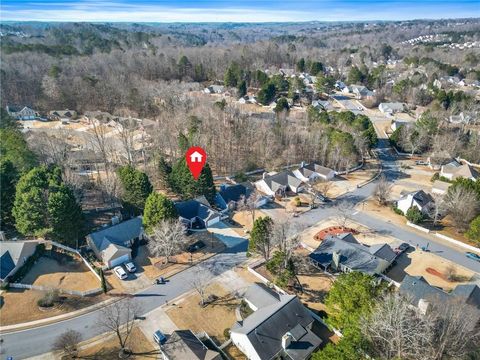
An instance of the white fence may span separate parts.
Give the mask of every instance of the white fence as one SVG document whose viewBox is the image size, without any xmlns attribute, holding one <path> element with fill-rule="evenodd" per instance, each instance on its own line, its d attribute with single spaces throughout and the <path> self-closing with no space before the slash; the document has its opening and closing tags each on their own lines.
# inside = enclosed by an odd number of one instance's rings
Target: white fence
<svg viewBox="0 0 480 360">
<path fill-rule="evenodd" d="M 59 292 L 59 293 L 72 295 L 84 297 L 86 296 L 98 294 L 103 292 L 102 288 L 98 288 L 85 291 L 81 291 L 65 289 L 54 288 L 43 286 L 26 284 L 18 283 L 11 283 L 10 282 L 9 287 L 13 288 L 24 289 L 28 289 L 42 291 L 51 291 L 55 290 Z"/>
<path fill-rule="evenodd" d="M 418 230 L 426 233 L 430 233 L 430 230 L 421 226 L 415 224 L 410 222 L 411 221 L 407 221 L 407 225 L 414 228 Z"/>
</svg>

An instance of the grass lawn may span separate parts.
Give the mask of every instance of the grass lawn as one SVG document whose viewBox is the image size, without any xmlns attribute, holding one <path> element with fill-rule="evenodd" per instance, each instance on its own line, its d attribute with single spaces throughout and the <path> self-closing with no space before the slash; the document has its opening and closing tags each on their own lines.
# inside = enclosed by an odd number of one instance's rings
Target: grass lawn
<svg viewBox="0 0 480 360">
<path fill-rule="evenodd" d="M 196 293 L 190 295 L 176 302 L 176 304 L 171 306 L 166 312 L 173 322 L 181 329 L 190 329 L 194 332 L 200 332 L 204 331 L 215 341 L 219 344 L 223 343 L 226 339 L 224 335 L 224 330 L 231 328 L 236 321 L 235 310 L 240 303 L 240 299 L 235 299 L 224 287 L 217 283 L 213 283 L 207 289 L 207 295 L 214 294 L 220 298 L 214 302 L 204 307 L 199 306 L 200 296 Z"/>
<path fill-rule="evenodd" d="M 134 328 L 129 341 L 128 342 L 128 348 L 135 354 L 129 357 L 129 359 L 145 360 L 150 359 L 157 359 L 160 350 L 151 341 L 150 342 L 139 328 Z M 97 343 L 80 351 L 78 358 L 97 360 L 117 360 L 119 351 L 118 341 L 115 336 L 109 336 L 106 340 L 100 343 Z"/>
<path fill-rule="evenodd" d="M 7 291 L 3 291 L 1 295 L 0 322 L 2 326 L 16 324 L 43 319 L 63 314 L 93 305 L 98 302 L 106 300 L 108 296 L 102 295 L 104 294 L 91 297 L 87 297 L 63 296 L 63 301 L 61 305 L 52 309 L 46 310 L 40 310 L 36 302 L 44 296 L 44 292 L 34 290 L 16 289 L 10 289 Z"/>
<path fill-rule="evenodd" d="M 20 282 L 26 284 L 71 290 L 84 291 L 101 287 L 100 280 L 79 260 L 72 261 L 63 263 L 48 257 L 44 256 L 39 258 L 35 264 L 27 274 Z"/>
<path fill-rule="evenodd" d="M 247 360 L 247 357 L 233 344 L 231 344 L 229 345 L 223 349 L 226 354 L 232 359 L 235 360 Z"/>
</svg>

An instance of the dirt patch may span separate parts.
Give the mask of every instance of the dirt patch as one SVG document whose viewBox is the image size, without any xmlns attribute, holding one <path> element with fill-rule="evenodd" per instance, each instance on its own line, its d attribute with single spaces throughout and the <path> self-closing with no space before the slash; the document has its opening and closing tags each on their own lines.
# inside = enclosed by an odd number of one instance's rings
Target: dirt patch
<svg viewBox="0 0 480 360">
<path fill-rule="evenodd" d="M 33 267 L 21 281 L 21 283 L 61 289 L 70 290 L 84 291 L 101 287 L 100 280 L 90 271 L 84 263 L 77 259 L 65 262 L 45 256 L 41 256 L 37 261 Z"/>
<path fill-rule="evenodd" d="M 235 360 L 247 360 L 248 358 L 233 344 L 231 344 L 229 345 L 223 349 L 226 354 L 232 359 Z"/>
<path fill-rule="evenodd" d="M 134 328 L 132 331 L 130 340 L 127 342 L 127 346 L 134 354 L 128 359 L 148 360 L 157 358 L 160 353 L 158 347 L 144 335 L 142 331 L 138 328 Z M 103 341 L 87 347 L 79 352 L 79 358 L 98 360 L 118 360 L 119 347 L 117 338 L 113 336 L 109 336 Z"/>
<path fill-rule="evenodd" d="M 246 211 L 237 211 L 233 216 L 233 220 L 237 223 L 243 227 L 238 229 L 234 227 L 234 230 L 238 233 L 243 236 L 245 235 L 246 231 L 251 231 L 253 225 L 251 212 Z M 256 210 L 255 215 L 255 219 L 267 216 L 267 215 L 260 210 Z"/>
<path fill-rule="evenodd" d="M 3 291 L 1 295 L 3 305 L 0 312 L 0 322 L 3 326 L 22 323 L 37 320 L 43 319 L 63 314 L 93 305 L 98 302 L 106 300 L 108 297 L 103 294 L 91 297 L 62 296 L 63 298 L 62 304 L 50 310 L 40 311 L 36 302 L 44 296 L 44 292 L 34 290 L 10 289 L 7 291 Z"/>
<path fill-rule="evenodd" d="M 204 331 L 218 344 L 223 343 L 226 339 L 224 335 L 225 329 L 230 329 L 236 321 L 235 310 L 240 303 L 240 299 L 237 299 L 218 283 L 214 283 L 207 288 L 207 296 L 214 293 L 219 299 L 205 307 L 200 307 L 200 296 L 196 293 L 187 296 L 176 302 L 175 305 L 170 305 L 166 313 L 177 326 L 182 329 L 190 329 L 194 332 L 200 332 Z"/>
<path fill-rule="evenodd" d="M 425 269 L 427 273 L 432 274 L 430 275 L 436 276 L 444 280 L 444 281 L 448 281 L 448 280 L 445 275 L 436 270 L 436 269 L 428 267 L 428 268 Z"/>
</svg>

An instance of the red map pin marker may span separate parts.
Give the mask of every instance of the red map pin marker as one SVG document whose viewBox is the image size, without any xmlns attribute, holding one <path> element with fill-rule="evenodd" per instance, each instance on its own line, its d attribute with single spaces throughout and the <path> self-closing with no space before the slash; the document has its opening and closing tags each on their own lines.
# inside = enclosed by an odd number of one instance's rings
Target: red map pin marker
<svg viewBox="0 0 480 360">
<path fill-rule="evenodd" d="M 206 162 L 207 158 L 206 152 L 200 147 L 196 146 L 189 148 L 186 153 L 186 162 L 195 180 L 197 181 Z"/>
</svg>

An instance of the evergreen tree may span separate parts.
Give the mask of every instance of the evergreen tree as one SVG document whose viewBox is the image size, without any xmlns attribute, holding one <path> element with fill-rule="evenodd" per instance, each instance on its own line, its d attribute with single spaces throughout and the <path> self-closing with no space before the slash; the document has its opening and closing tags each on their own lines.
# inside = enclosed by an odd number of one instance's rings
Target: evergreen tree
<svg viewBox="0 0 480 360">
<path fill-rule="evenodd" d="M 160 183 L 163 188 L 168 188 L 169 184 L 168 179 L 172 170 L 170 164 L 166 161 L 164 157 L 162 156 L 159 161 L 158 169 L 159 179 Z"/>
<path fill-rule="evenodd" d="M 350 70 L 348 76 L 348 80 L 347 80 L 349 84 L 360 84 L 363 82 L 364 78 L 364 76 L 360 70 L 356 66 L 352 66 Z"/>
<path fill-rule="evenodd" d="M 316 78 L 315 86 L 318 92 L 327 93 L 327 94 L 331 92 L 334 88 L 335 84 L 335 79 L 331 76 L 326 76 L 322 73 L 317 75 L 317 80 Z"/>
<path fill-rule="evenodd" d="M 478 243 L 480 243 L 480 216 L 477 216 L 470 224 L 469 229 L 466 233 L 466 235 L 469 239 Z"/>
<path fill-rule="evenodd" d="M 207 162 L 203 169 L 197 181 L 194 179 L 186 163 L 185 158 L 181 158 L 173 166 L 169 181 L 172 189 L 186 199 L 190 199 L 202 195 L 206 197 L 209 202 L 213 202 L 215 195 L 215 189 L 212 172 Z"/>
<path fill-rule="evenodd" d="M 283 111 L 287 111 L 289 110 L 289 106 L 288 102 L 286 98 L 283 97 L 279 99 L 278 100 L 274 109 L 274 112 L 278 114 L 279 113 Z"/>
<path fill-rule="evenodd" d="M 204 68 L 202 64 L 196 64 L 194 67 L 194 81 L 201 82 L 206 80 L 206 76 Z"/>
<path fill-rule="evenodd" d="M 181 153 L 185 153 L 188 149 L 190 146 L 190 142 L 187 136 L 184 135 L 186 134 L 180 133 L 179 132 L 178 139 L 178 146 Z"/>
<path fill-rule="evenodd" d="M 311 62 L 309 69 L 310 74 L 315 76 L 324 71 L 324 67 L 322 63 L 317 61 L 312 61 L 314 62 Z"/>
<path fill-rule="evenodd" d="M 179 77 L 180 76 L 182 78 L 188 75 L 190 72 L 192 66 L 190 62 L 186 56 L 184 55 L 179 59 L 177 67 L 178 66 Z"/>
<path fill-rule="evenodd" d="M 137 170 L 128 164 L 127 166 L 118 168 L 117 173 L 121 182 L 123 190 L 122 201 L 127 210 L 136 215 L 140 215 L 143 211 L 146 199 L 153 190 L 153 188 L 146 174 Z"/>
<path fill-rule="evenodd" d="M 12 214 L 12 210 L 15 197 L 15 190 L 16 184 L 18 180 L 18 173 L 12 162 L 8 160 L 0 162 L 0 193 L 1 197 L 0 214 L 1 214 L 0 221 L 0 228 L 4 230 L 4 227 L 13 225 L 14 221 Z"/>
<path fill-rule="evenodd" d="M 176 218 L 177 214 L 173 202 L 164 195 L 156 192 L 152 192 L 148 197 L 145 203 L 145 206 L 143 219 L 143 223 L 147 232 L 150 233 L 155 225 L 157 225 L 160 221 L 165 220 L 172 219 Z"/>
<path fill-rule="evenodd" d="M 296 64 L 296 68 L 298 72 L 305 72 L 305 60 L 303 57 L 299 59 Z"/>
<path fill-rule="evenodd" d="M 275 85 L 271 83 L 267 83 L 261 88 L 257 95 L 257 98 L 260 103 L 264 105 L 268 105 L 273 101 L 275 97 L 276 91 Z"/>
<path fill-rule="evenodd" d="M 261 254 L 267 262 L 270 258 L 270 252 L 273 246 L 271 236 L 272 238 L 272 230 L 273 222 L 270 217 L 260 217 L 262 218 L 257 218 L 254 222 L 252 230 L 250 234 L 250 238 L 248 248 L 248 254 L 256 253 Z"/>
<path fill-rule="evenodd" d="M 246 95 L 247 94 L 247 90 L 246 81 L 244 80 L 242 80 L 239 84 L 237 88 L 238 92 L 237 94 L 239 98 L 240 98 Z"/>
</svg>

